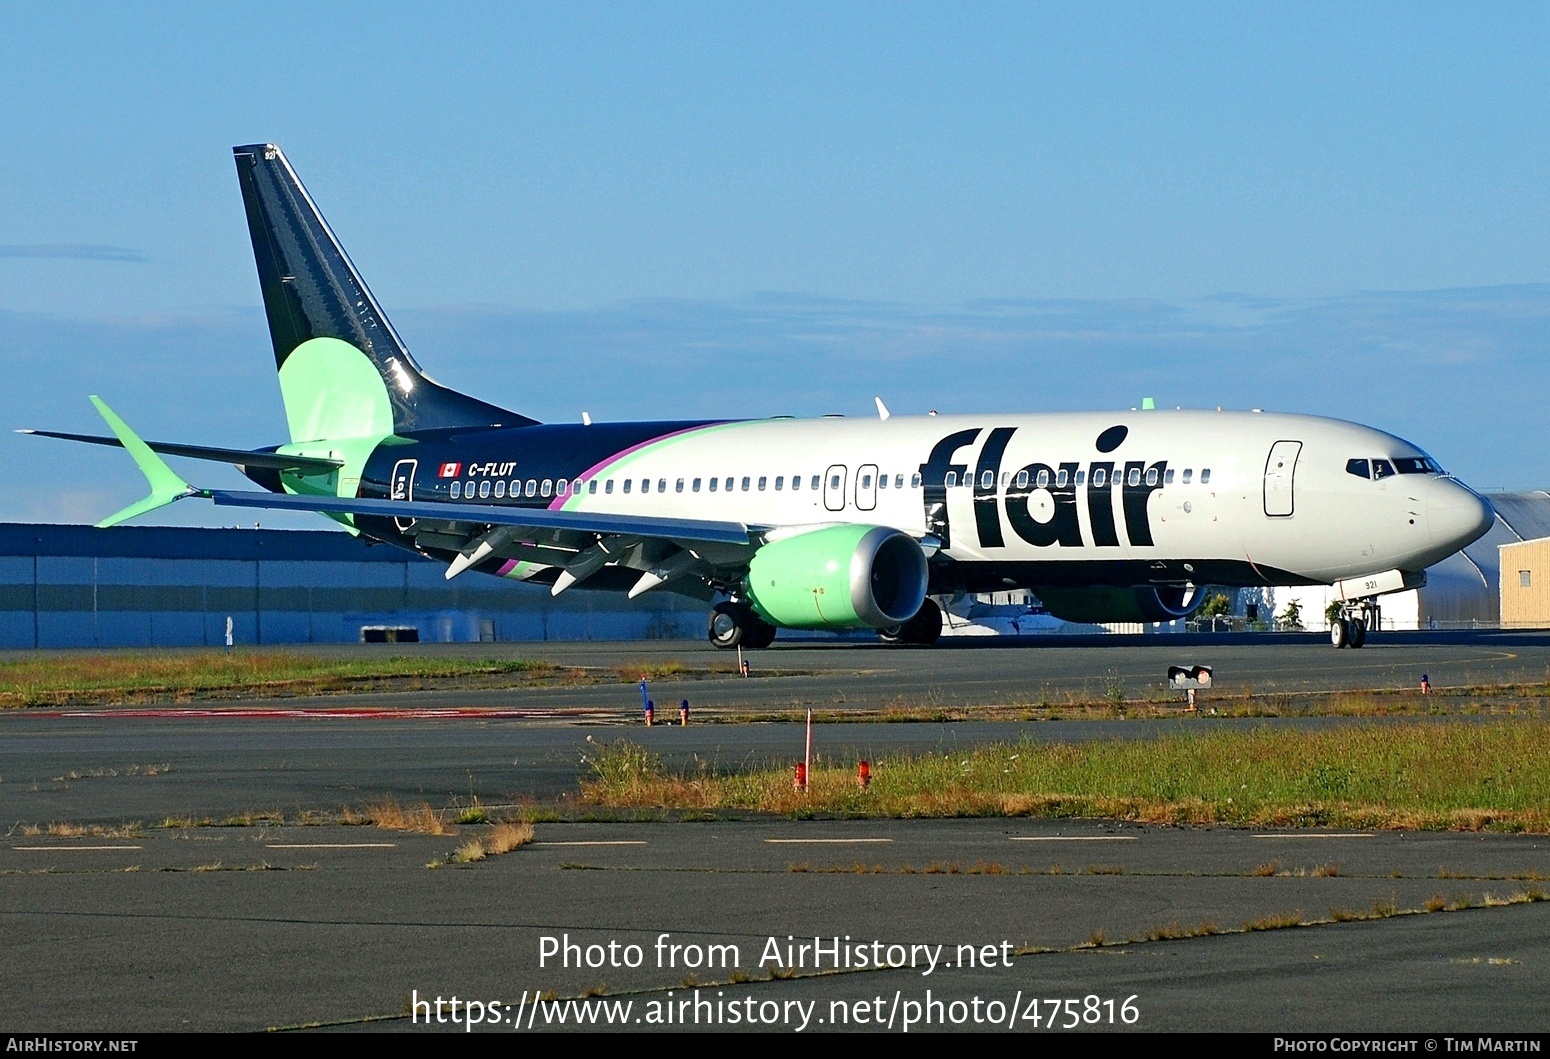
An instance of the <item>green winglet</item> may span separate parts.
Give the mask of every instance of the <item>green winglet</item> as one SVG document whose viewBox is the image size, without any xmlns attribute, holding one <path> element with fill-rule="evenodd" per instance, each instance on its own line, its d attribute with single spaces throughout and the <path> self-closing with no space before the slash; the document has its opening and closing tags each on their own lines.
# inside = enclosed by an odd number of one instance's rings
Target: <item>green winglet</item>
<svg viewBox="0 0 1550 1059">
<path fill-rule="evenodd" d="M 135 461 L 151 487 L 150 495 L 97 523 L 97 528 L 108 528 L 197 492 L 183 480 L 154 452 L 95 394 L 90 399 L 99 413 Z"/>
</svg>

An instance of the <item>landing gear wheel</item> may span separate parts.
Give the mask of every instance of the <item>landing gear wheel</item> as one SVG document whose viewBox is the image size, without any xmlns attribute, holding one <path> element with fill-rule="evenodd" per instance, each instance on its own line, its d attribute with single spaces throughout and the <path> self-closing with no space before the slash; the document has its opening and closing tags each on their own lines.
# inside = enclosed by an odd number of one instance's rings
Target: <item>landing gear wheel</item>
<svg viewBox="0 0 1550 1059">
<path fill-rule="evenodd" d="M 1350 641 L 1349 646 L 1354 649 L 1358 649 L 1364 646 L 1367 633 L 1366 623 L 1360 619 L 1351 619 L 1350 624 Z"/>
<path fill-rule="evenodd" d="M 1351 646 L 1352 632 L 1351 623 L 1343 618 L 1338 618 L 1330 624 L 1330 639 L 1332 646 L 1338 649 Z"/>
<path fill-rule="evenodd" d="M 713 646 L 725 650 L 731 650 L 744 645 L 755 617 L 745 604 L 729 602 L 715 604 L 708 618 L 708 637 Z"/>
<path fill-rule="evenodd" d="M 938 605 L 928 597 L 923 602 L 917 614 L 895 630 L 890 641 L 902 644 L 928 646 L 935 643 L 940 637 L 943 624 L 942 613 Z M 884 640 L 890 639 L 885 631 Z"/>
<path fill-rule="evenodd" d="M 756 616 L 752 616 L 752 624 L 745 634 L 743 641 L 743 647 L 750 649 L 760 649 L 769 647 L 774 641 L 777 631 L 777 627 L 760 619 Z"/>
</svg>

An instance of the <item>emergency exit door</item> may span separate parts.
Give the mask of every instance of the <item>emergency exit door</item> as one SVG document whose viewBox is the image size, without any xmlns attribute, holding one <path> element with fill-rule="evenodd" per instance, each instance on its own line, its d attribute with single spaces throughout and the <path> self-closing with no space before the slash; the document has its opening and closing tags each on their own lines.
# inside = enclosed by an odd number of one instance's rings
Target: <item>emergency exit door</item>
<svg viewBox="0 0 1550 1059">
<path fill-rule="evenodd" d="M 1272 517 L 1288 517 L 1294 515 L 1294 473 L 1302 445 L 1300 441 L 1283 440 L 1273 444 L 1266 462 L 1263 490 L 1265 515 Z"/>
</svg>

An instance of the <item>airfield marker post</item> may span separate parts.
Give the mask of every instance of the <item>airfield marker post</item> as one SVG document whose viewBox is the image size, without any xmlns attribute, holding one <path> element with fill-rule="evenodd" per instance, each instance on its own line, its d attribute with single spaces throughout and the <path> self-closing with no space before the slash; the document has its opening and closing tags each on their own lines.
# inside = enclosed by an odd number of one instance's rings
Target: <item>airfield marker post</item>
<svg viewBox="0 0 1550 1059">
<path fill-rule="evenodd" d="M 803 771 L 803 788 L 805 791 L 807 784 L 807 777 L 810 776 L 812 760 L 813 728 L 813 717 L 812 710 L 808 709 L 806 718 L 805 749 Z"/>
<path fill-rule="evenodd" d="M 654 723 L 654 702 L 648 699 L 644 708 L 645 727 L 652 727 Z"/>
<path fill-rule="evenodd" d="M 681 700 L 679 713 L 681 726 L 687 727 L 689 719 L 689 700 L 685 699 Z"/>
<path fill-rule="evenodd" d="M 860 788 L 865 789 L 869 787 L 871 778 L 871 770 L 869 761 L 865 760 L 860 760 L 858 767 L 857 781 Z"/>
</svg>

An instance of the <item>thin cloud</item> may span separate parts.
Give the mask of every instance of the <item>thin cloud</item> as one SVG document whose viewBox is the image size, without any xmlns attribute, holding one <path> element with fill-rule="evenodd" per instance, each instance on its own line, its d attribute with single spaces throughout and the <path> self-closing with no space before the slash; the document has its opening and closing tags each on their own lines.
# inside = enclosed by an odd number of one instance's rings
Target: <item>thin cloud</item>
<svg viewBox="0 0 1550 1059">
<path fill-rule="evenodd" d="M 123 247 L 93 244 L 58 243 L 54 244 L 0 244 L 0 258 L 65 259 L 142 263 L 149 259 L 141 250 Z"/>
</svg>

